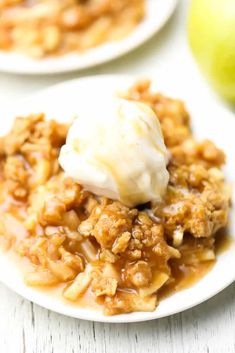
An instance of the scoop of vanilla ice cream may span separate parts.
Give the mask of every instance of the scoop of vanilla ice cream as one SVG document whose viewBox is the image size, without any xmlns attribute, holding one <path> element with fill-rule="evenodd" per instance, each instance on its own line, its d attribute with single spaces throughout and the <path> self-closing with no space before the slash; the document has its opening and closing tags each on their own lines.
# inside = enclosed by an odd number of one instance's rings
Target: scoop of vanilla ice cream
<svg viewBox="0 0 235 353">
<path fill-rule="evenodd" d="M 83 111 L 74 121 L 69 130 L 66 143 L 60 151 L 59 162 L 66 174 L 82 185 L 87 190 L 95 194 L 117 200 L 130 207 L 145 203 L 152 200 L 159 200 L 166 190 L 169 178 L 168 172 L 166 168 L 168 157 L 161 130 L 160 124 L 154 112 L 146 105 L 140 103 L 118 98 L 114 98 L 100 102 L 99 106 L 87 106 Z"/>
</svg>

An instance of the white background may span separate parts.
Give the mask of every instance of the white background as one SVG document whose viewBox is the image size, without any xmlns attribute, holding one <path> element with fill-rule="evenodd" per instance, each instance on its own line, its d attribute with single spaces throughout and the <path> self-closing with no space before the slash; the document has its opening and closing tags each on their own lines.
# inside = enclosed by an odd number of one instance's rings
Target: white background
<svg viewBox="0 0 235 353">
<path fill-rule="evenodd" d="M 93 323 L 67 318 L 41 308 L 27 301 L 0 285 L 0 353 L 7 353 L 106 353 L 145 353 L 149 352 L 174 353 L 235 353 L 235 285 L 233 284 L 219 295 L 205 303 L 195 308 L 174 316 L 156 321 L 136 324 L 105 324 Z M 178 80 L 184 83 L 193 94 L 197 95 L 197 87 L 212 95 L 213 94 L 198 72 L 187 47 L 185 31 L 188 0 L 181 0 L 175 14 L 162 31 L 146 44 L 128 55 L 111 63 L 79 73 L 52 77 L 31 77 L 0 74 L 0 105 L 14 105 L 17 100 L 43 88 L 61 81 L 85 75 L 104 73 L 125 73 L 157 78 L 167 75 L 172 77 L 172 84 L 177 85 Z M 0 120 L 5 118 L 1 115 Z"/>
</svg>

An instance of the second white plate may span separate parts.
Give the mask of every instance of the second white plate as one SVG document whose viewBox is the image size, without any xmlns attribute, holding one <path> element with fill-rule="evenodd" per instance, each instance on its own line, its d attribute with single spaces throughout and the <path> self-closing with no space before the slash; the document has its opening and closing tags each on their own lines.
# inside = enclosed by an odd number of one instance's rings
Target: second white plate
<svg viewBox="0 0 235 353">
<path fill-rule="evenodd" d="M 24 74 L 46 74 L 61 73 L 84 69 L 90 67 L 106 62 L 121 56 L 142 44 L 161 28 L 169 18 L 173 12 L 177 4 L 177 0 L 146 0 L 146 14 L 145 18 L 128 37 L 122 40 L 101 45 L 95 48 L 87 50 L 83 53 L 75 53 L 62 56 L 39 60 L 35 60 L 25 56 L 14 53 L 7 53 L 0 50 L 0 71 Z"/>
</svg>

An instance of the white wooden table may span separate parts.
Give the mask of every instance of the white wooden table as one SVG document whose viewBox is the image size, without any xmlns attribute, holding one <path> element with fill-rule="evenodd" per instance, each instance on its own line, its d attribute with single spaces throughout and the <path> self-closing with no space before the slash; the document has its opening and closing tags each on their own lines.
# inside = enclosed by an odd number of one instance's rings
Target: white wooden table
<svg viewBox="0 0 235 353">
<path fill-rule="evenodd" d="M 23 299 L 0 284 L 0 353 L 115 353 L 153 353 L 157 352 L 166 353 L 235 353 L 235 283 L 214 298 L 186 312 L 156 321 L 134 324 L 107 324 L 93 323 L 64 317 L 39 307 Z M 201 83 L 203 79 L 198 72 L 187 47 L 185 35 L 186 15 L 188 0 L 180 0 L 179 6 L 175 14 L 166 27 L 148 43 L 126 56 L 111 63 L 84 72 L 52 77 L 29 77 L 0 74 L 0 106 L 7 104 L 13 104 L 18 99 L 54 83 L 88 74 L 109 73 L 121 73 L 143 75 L 156 78 L 163 75 L 171 75 L 173 84 L 177 84 L 177 80 L 183 80 L 191 89 L 196 88 L 197 82 Z M 209 89 L 205 83 L 205 90 Z"/>
</svg>

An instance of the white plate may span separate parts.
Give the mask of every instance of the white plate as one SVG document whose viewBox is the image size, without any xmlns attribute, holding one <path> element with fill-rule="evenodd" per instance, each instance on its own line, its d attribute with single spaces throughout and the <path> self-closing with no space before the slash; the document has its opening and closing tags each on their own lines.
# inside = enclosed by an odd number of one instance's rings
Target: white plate
<svg viewBox="0 0 235 353">
<path fill-rule="evenodd" d="M 133 322 L 149 320 L 167 316 L 179 312 L 196 305 L 206 300 L 219 292 L 235 280 L 235 244 L 218 256 L 217 262 L 211 271 L 205 277 L 192 287 L 181 291 L 162 301 L 154 312 L 125 314 L 111 317 L 106 317 L 95 311 L 82 309 L 73 305 L 66 304 L 57 297 L 48 296 L 45 292 L 39 291 L 28 287 L 23 283 L 21 273 L 5 254 L 0 256 L 0 268 L 5 270 L 0 272 L 0 281 L 22 296 L 46 308 L 65 315 L 82 319 L 105 322 Z M 89 103 L 92 95 L 92 104 L 98 104 L 99 98 L 97 91 L 107 95 L 130 86 L 134 79 L 126 76 L 94 76 L 62 83 L 41 92 L 0 114 L 4 119 L 0 119 L 0 134 L 6 133 L 16 115 L 23 114 L 45 112 L 49 118 L 57 117 L 61 121 L 67 121 L 77 113 L 84 103 Z M 209 101 L 207 97 L 199 91 L 191 93 L 188 87 L 179 82 L 175 86 L 168 78 L 157 80 L 156 88 L 168 95 L 182 98 L 186 103 L 191 114 L 194 132 L 198 138 L 210 138 L 227 152 L 227 165 L 225 170 L 228 180 L 233 181 L 235 177 L 235 151 L 234 142 L 235 120 L 233 114 L 220 105 L 214 100 Z M 235 220 L 231 218 L 229 234 L 235 239 Z"/>
<path fill-rule="evenodd" d="M 173 12 L 177 4 L 177 0 L 146 0 L 146 14 L 145 18 L 128 37 L 120 41 L 104 44 L 92 49 L 88 50 L 81 54 L 69 54 L 59 57 L 37 60 L 32 59 L 25 56 L 14 53 L 8 53 L 0 51 L 0 71 L 24 74 L 49 74 L 66 72 L 88 68 L 108 61 L 121 56 L 142 44 L 161 28 L 166 22 Z"/>
</svg>

